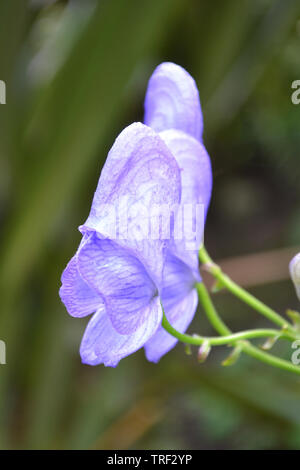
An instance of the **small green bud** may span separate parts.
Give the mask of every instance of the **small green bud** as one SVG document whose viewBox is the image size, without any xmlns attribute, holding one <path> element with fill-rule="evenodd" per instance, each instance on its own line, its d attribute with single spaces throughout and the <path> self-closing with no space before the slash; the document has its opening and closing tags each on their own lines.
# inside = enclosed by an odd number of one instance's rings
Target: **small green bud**
<svg viewBox="0 0 300 470">
<path fill-rule="evenodd" d="M 189 344 L 185 344 L 184 347 L 184 348 L 186 355 L 190 355 L 188 356 L 192 355 L 192 350 L 190 345 Z"/>
<path fill-rule="evenodd" d="M 261 349 L 266 350 L 270 350 L 274 345 L 280 336 L 280 334 L 277 336 L 268 338 L 265 342 L 261 347 Z"/>
<path fill-rule="evenodd" d="M 230 354 L 222 363 L 223 366 L 230 366 L 236 363 L 240 356 L 242 351 L 242 346 L 238 344 L 239 345 L 236 345 Z"/>
<path fill-rule="evenodd" d="M 212 293 L 216 293 L 222 290 L 223 288 L 224 290 L 224 285 L 220 280 L 216 280 L 213 285 L 211 289 L 211 290 Z"/>
</svg>

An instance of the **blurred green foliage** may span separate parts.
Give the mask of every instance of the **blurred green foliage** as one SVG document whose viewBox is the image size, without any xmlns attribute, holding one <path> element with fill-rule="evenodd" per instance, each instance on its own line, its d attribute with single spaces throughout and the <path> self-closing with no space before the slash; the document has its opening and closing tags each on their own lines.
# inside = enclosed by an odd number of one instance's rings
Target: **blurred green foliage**
<svg viewBox="0 0 300 470">
<path fill-rule="evenodd" d="M 291 104 L 291 82 L 300 78 L 300 3 L 294 0 L 233 0 L 212 2 L 207 0 L 109 0 L 95 1 L 0 0 L 0 79 L 7 83 L 7 105 L 0 105 L 0 148 L 1 292 L 0 337 L 7 342 L 7 365 L 0 367 L 0 448 L 236 448 L 300 448 L 300 381 L 289 374 L 271 370 L 244 357 L 230 369 L 221 369 L 220 362 L 228 352 L 223 348 L 214 350 L 205 365 L 198 365 L 195 358 L 186 357 L 180 344 L 157 365 L 147 363 L 142 351 L 120 363 L 117 369 L 82 366 L 77 350 L 87 321 L 69 318 L 58 296 L 61 272 L 78 245 L 80 235 L 75 229 L 86 218 L 100 171 L 113 140 L 123 127 L 143 116 L 142 104 L 148 78 L 156 65 L 165 60 L 180 63 L 194 76 L 199 86 L 205 121 L 205 140 L 214 167 L 214 195 L 207 223 L 206 242 L 214 257 L 231 256 L 299 244 L 300 237 L 299 158 L 299 129 L 300 107 Z M 233 329 L 265 325 L 255 314 L 226 295 L 218 295 L 216 304 Z M 292 286 L 287 282 L 257 287 L 254 292 L 278 309 L 297 306 Z M 200 312 L 191 329 L 212 334 Z M 288 357 L 290 353 L 283 344 L 281 352 Z"/>
</svg>

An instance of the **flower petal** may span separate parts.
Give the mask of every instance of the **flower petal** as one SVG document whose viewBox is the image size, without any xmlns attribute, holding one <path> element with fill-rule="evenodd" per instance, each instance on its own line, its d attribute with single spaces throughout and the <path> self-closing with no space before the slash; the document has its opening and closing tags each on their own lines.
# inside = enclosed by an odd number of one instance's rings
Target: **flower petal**
<svg viewBox="0 0 300 470">
<path fill-rule="evenodd" d="M 198 90 L 195 81 L 185 69 L 171 62 L 166 62 L 161 64 L 156 68 L 149 81 L 148 87 L 145 100 L 145 115 L 144 122 L 158 132 L 169 129 L 176 129 L 184 131 L 199 140 L 202 140 L 203 124 L 203 119 Z"/>
<path fill-rule="evenodd" d="M 181 260 L 177 258 L 174 254 L 169 252 L 167 256 L 164 272 L 164 282 L 162 294 L 162 304 L 167 318 L 173 327 L 183 333 L 188 327 L 193 318 L 197 306 L 198 298 L 195 287 L 195 282 L 201 279 L 195 279 L 193 271 Z M 148 360 L 156 362 L 176 344 L 177 340 L 168 333 L 160 326 L 154 336 L 149 340 L 145 346 L 146 356 Z"/>
<path fill-rule="evenodd" d="M 92 318 L 88 324 L 81 343 L 80 351 L 82 362 L 91 365 L 97 365 L 102 363 L 106 366 L 115 367 L 121 359 L 131 354 L 141 348 L 150 337 L 154 334 L 161 322 L 162 318 L 162 311 L 159 299 L 157 297 L 151 301 L 150 312 L 146 316 L 146 320 L 132 335 L 121 335 L 116 332 L 108 316 L 102 312 L 97 312 Z"/>
<path fill-rule="evenodd" d="M 100 237 L 96 232 L 92 232 L 88 241 L 80 250 L 78 256 L 78 266 L 80 274 L 88 284 L 100 294 L 104 301 L 106 307 L 106 311 L 111 321 L 114 328 L 121 334 L 130 334 L 137 330 L 141 324 L 147 320 L 147 316 L 151 313 L 150 305 L 154 297 L 158 295 L 157 289 L 140 260 L 135 256 L 133 252 L 120 246 L 114 241 Z"/>
<path fill-rule="evenodd" d="M 180 332 L 184 333 L 190 324 L 194 316 L 197 307 L 198 299 L 196 288 L 194 289 L 178 303 L 173 305 L 166 313 L 167 318 L 171 325 Z M 160 326 L 154 336 L 145 344 L 145 351 L 147 359 L 152 362 L 158 362 L 161 358 L 164 355 L 172 349 L 176 344 L 178 340 L 171 335 L 161 326 Z"/>
<path fill-rule="evenodd" d="M 173 254 L 175 253 L 169 251 L 167 254 L 164 270 L 164 278 L 162 294 L 161 296 L 163 305 L 167 316 L 169 311 L 193 290 L 196 282 L 200 282 L 202 280 L 198 272 L 195 277 L 195 274 L 186 263 Z"/>
<path fill-rule="evenodd" d="M 205 215 L 207 212 L 211 198 L 212 188 L 212 171 L 210 158 L 203 144 L 183 132 L 175 130 L 170 130 L 159 133 L 160 135 L 174 156 L 179 166 L 181 174 L 181 204 L 203 204 L 205 208 Z"/>
<path fill-rule="evenodd" d="M 102 171 L 94 197 L 90 214 L 84 225 L 80 228 L 83 233 L 94 230 L 111 239 L 118 239 L 118 244 L 131 248 L 159 284 L 161 277 L 163 262 L 162 252 L 166 244 L 161 230 L 156 240 L 149 236 L 149 229 L 151 222 L 151 209 L 162 205 L 170 207 L 180 203 L 180 175 L 179 168 L 175 159 L 163 140 L 150 128 L 140 123 L 134 123 L 123 130 L 116 140 L 108 155 L 107 160 Z"/>
<path fill-rule="evenodd" d="M 210 201 L 212 189 L 212 172 L 210 158 L 203 144 L 192 137 L 178 130 L 169 130 L 160 133 L 160 135 L 169 148 L 176 159 L 181 172 L 181 206 L 177 214 L 177 226 L 181 227 L 179 231 L 179 238 L 175 234 L 174 244 L 172 250 L 194 270 L 198 270 L 198 249 L 203 240 L 204 226 L 206 216 Z"/>
<path fill-rule="evenodd" d="M 61 277 L 62 285 L 59 292 L 61 299 L 70 315 L 76 317 L 83 317 L 95 312 L 101 308 L 104 308 L 102 297 L 92 288 L 87 284 L 81 276 L 78 270 L 77 261 L 78 251 L 69 262 Z"/>
</svg>

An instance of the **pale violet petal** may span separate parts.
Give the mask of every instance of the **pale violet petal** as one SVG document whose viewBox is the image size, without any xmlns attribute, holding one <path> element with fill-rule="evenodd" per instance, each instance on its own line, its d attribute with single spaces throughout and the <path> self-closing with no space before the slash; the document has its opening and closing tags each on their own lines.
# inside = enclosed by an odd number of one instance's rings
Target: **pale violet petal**
<svg viewBox="0 0 300 470">
<path fill-rule="evenodd" d="M 176 227 L 181 227 L 174 236 L 174 245 L 171 249 L 194 270 L 198 271 L 198 251 L 200 246 L 203 241 L 205 220 L 211 197 L 212 189 L 212 171 L 210 158 L 203 144 L 192 137 L 181 131 L 175 130 L 169 130 L 160 133 L 160 135 L 167 145 L 176 159 L 180 169 L 181 175 L 181 206 L 177 213 Z"/>
<path fill-rule="evenodd" d="M 198 298 L 196 289 L 192 289 L 182 300 L 175 304 L 165 312 L 168 320 L 175 329 L 182 333 L 186 331 L 194 316 L 197 306 Z M 170 335 L 161 325 L 154 335 L 145 345 L 145 351 L 147 359 L 152 362 L 158 362 L 161 358 L 164 355 L 172 349 L 177 344 L 177 339 Z"/>
<path fill-rule="evenodd" d="M 170 62 L 166 62 L 159 65 L 152 74 L 149 81 L 145 99 L 145 115 L 144 122 L 158 132 L 170 129 L 176 129 L 181 130 L 199 140 L 202 140 L 203 126 L 203 119 L 198 90 L 195 81 L 187 71 L 180 66 Z"/>
<path fill-rule="evenodd" d="M 81 230 L 84 234 L 90 230 L 95 230 L 111 239 L 117 239 L 119 244 L 133 250 L 152 275 L 153 279 L 159 284 L 163 265 L 163 251 L 170 237 L 160 229 L 153 237 L 152 224 L 154 220 L 152 210 L 158 207 L 166 207 L 168 211 L 174 206 L 178 205 L 180 200 L 180 174 L 178 165 L 170 150 L 159 136 L 150 128 L 140 123 L 134 123 L 123 130 L 116 140 L 108 155 L 107 160 L 103 168 L 94 197 L 90 214 Z"/>
<path fill-rule="evenodd" d="M 142 347 L 156 331 L 162 320 L 162 311 L 159 298 L 156 298 L 151 301 L 150 307 L 151 311 L 146 320 L 135 332 L 130 335 L 121 335 L 114 329 L 108 316 L 102 312 L 97 312 L 92 318 L 88 324 L 81 343 L 80 351 L 82 362 L 91 365 L 103 364 L 107 366 L 115 367 L 121 359 L 133 353 Z"/>
<path fill-rule="evenodd" d="M 89 241 L 81 249 L 78 256 L 78 265 L 80 274 L 88 284 L 100 294 L 104 301 L 107 313 L 115 329 L 121 334 L 130 334 L 137 330 L 147 319 L 151 312 L 151 303 L 154 298 L 158 296 L 158 292 L 157 288 L 151 279 L 144 266 L 133 252 L 119 245 L 114 241 L 100 237 L 98 233 L 94 232 L 90 236 Z"/>
<path fill-rule="evenodd" d="M 179 259 L 172 253 L 168 253 L 164 270 L 164 281 L 162 295 L 162 304 L 167 318 L 171 325 L 180 332 L 184 333 L 192 320 L 197 307 L 198 299 L 197 292 L 195 288 L 195 283 L 200 280 L 195 278 L 193 271 L 183 261 Z M 150 361 L 156 362 L 177 343 L 176 339 L 168 333 L 160 326 L 156 334 L 149 340 L 145 346 L 146 356 Z"/>
<path fill-rule="evenodd" d="M 77 264 L 78 258 L 78 251 L 70 260 L 62 275 L 61 280 L 62 284 L 59 293 L 61 299 L 70 315 L 76 317 L 82 317 L 91 314 L 104 307 L 102 298 L 96 290 L 89 286 L 79 273 Z M 82 243 L 79 249 L 81 249 Z"/>
</svg>

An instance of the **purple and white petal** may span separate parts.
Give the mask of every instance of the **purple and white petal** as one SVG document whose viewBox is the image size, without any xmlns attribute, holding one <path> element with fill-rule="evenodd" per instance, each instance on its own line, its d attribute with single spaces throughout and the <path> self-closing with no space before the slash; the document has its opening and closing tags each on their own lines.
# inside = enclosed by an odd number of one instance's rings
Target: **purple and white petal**
<svg viewBox="0 0 300 470">
<path fill-rule="evenodd" d="M 165 264 L 164 271 L 162 295 L 161 295 L 163 306 L 166 312 L 179 302 L 193 290 L 196 282 L 201 282 L 200 272 L 194 273 L 186 263 L 180 259 L 172 252 L 168 251 Z"/>
<path fill-rule="evenodd" d="M 197 292 L 195 288 L 195 283 L 201 280 L 198 273 L 195 278 L 193 271 L 185 263 L 169 252 L 167 256 L 164 272 L 164 282 L 162 294 L 162 304 L 167 318 L 173 327 L 182 333 L 184 333 L 192 320 L 196 310 L 198 301 Z M 156 362 L 176 344 L 178 340 L 166 332 L 161 325 L 155 335 L 149 340 L 145 346 L 146 356 L 150 361 Z"/>
<path fill-rule="evenodd" d="M 176 159 L 181 172 L 181 206 L 177 214 L 177 230 L 178 234 L 174 233 L 175 245 L 172 250 L 190 265 L 192 269 L 198 270 L 198 250 L 203 240 L 205 218 L 207 213 L 211 197 L 212 187 L 212 171 L 210 158 L 203 144 L 192 137 L 180 131 L 174 130 L 169 130 L 160 133 L 160 135 L 169 148 Z"/>
<path fill-rule="evenodd" d="M 181 175 L 181 204 L 203 204 L 205 209 L 205 216 L 210 202 L 212 190 L 212 170 L 210 158 L 203 144 L 183 132 L 175 130 L 170 130 L 159 133 L 161 137 L 171 151 L 179 166 Z"/>
<path fill-rule="evenodd" d="M 117 332 L 121 334 L 130 334 L 136 331 L 148 318 L 151 313 L 151 303 L 158 294 L 157 288 L 151 279 L 144 266 L 131 250 L 118 245 L 115 241 L 98 237 L 100 236 L 94 231 L 90 236 L 89 240 L 81 249 L 78 255 L 78 266 L 80 274 L 89 285 L 100 294 L 104 301 L 107 314 Z"/>
<path fill-rule="evenodd" d="M 81 276 L 78 270 L 77 259 L 78 251 L 69 262 L 63 273 L 61 278 L 62 284 L 59 293 L 62 301 L 65 305 L 68 312 L 71 316 L 78 317 L 83 317 L 93 313 L 100 309 L 104 309 L 104 306 L 102 298 L 100 294 L 85 282 L 85 281 Z"/>
<path fill-rule="evenodd" d="M 196 289 L 194 289 L 180 301 L 165 311 L 166 316 L 171 325 L 179 332 L 184 333 L 190 324 L 197 308 L 198 298 Z M 161 358 L 164 355 L 172 349 L 176 344 L 178 340 L 171 335 L 161 326 L 160 326 L 154 335 L 145 345 L 145 353 L 148 360 L 152 362 L 158 362 Z"/>
<path fill-rule="evenodd" d="M 192 136 L 198 140 L 202 140 L 203 126 L 203 119 L 198 90 L 195 81 L 187 71 L 180 66 L 170 62 L 166 62 L 159 65 L 153 73 L 149 81 L 145 101 L 145 113 L 144 122 L 158 132 L 170 129 L 178 129 Z"/>
<path fill-rule="evenodd" d="M 163 264 L 163 251 L 168 240 L 164 239 L 164 231 L 160 230 L 157 237 L 152 237 L 151 232 L 153 220 L 152 209 L 163 206 L 168 208 L 178 205 L 180 198 L 180 174 L 178 165 L 170 150 L 159 136 L 150 128 L 140 123 L 134 123 L 123 130 L 116 140 L 108 155 L 107 160 L 103 168 L 94 197 L 90 214 L 86 222 L 80 229 L 84 233 L 94 230 L 111 239 L 117 239 L 119 244 L 134 251 L 141 261 L 147 268 L 155 281 L 160 282 Z"/>
<path fill-rule="evenodd" d="M 162 311 L 159 298 L 152 299 L 150 306 L 151 311 L 146 320 L 135 332 L 130 335 L 121 335 L 116 332 L 108 316 L 102 312 L 97 312 L 92 318 L 88 324 L 81 343 L 80 352 L 83 363 L 93 365 L 103 364 L 107 366 L 115 367 L 121 359 L 133 353 L 142 347 L 156 331 L 162 320 Z"/>
</svg>

